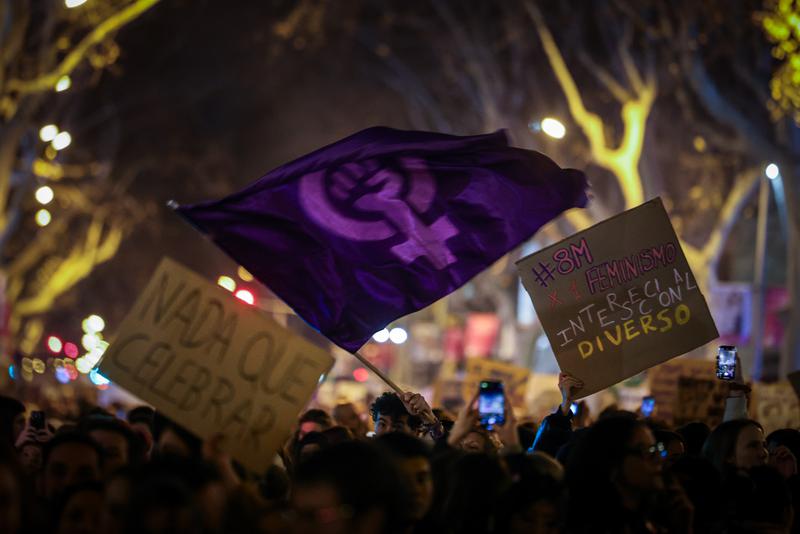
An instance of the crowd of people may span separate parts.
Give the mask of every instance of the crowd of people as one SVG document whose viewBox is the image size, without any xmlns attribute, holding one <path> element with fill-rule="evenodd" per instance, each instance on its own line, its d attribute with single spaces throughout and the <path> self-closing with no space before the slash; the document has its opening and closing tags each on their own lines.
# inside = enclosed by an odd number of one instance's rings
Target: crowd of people
<svg viewBox="0 0 800 534">
<path fill-rule="evenodd" d="M 563 402 L 537 426 L 518 424 L 507 401 L 504 423 L 489 430 L 481 424 L 475 398 L 454 415 L 430 407 L 420 394 L 383 393 L 363 415 L 351 404 L 340 404 L 330 412 L 312 408 L 301 415 L 292 435 L 265 473 L 250 473 L 224 452 L 224 434 L 202 440 L 149 407 L 136 407 L 121 418 L 96 407 L 55 429 L 45 415 L 10 397 L 0 397 L 0 533 L 12 534 L 47 532 L 59 534 L 127 533 L 135 534 L 244 533 L 630 533 L 784 533 L 800 531 L 794 512 L 800 493 L 797 470 L 800 431 L 788 428 L 765 435 L 761 424 L 746 417 L 747 390 L 733 388 L 726 404 L 725 422 L 713 429 L 698 421 L 675 429 L 632 412 L 608 408 L 593 420 L 586 409 L 576 417 L 571 407 L 583 384 L 563 373 L 558 380 Z"/>
</svg>

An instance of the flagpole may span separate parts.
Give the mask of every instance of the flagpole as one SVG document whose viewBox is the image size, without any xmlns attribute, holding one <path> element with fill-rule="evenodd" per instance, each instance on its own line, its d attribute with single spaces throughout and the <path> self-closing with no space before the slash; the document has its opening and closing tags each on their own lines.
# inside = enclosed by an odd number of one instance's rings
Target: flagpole
<svg viewBox="0 0 800 534">
<path fill-rule="evenodd" d="M 405 392 L 401 388 L 370 362 L 362 355 L 358 352 L 352 352 L 350 353 L 382 380 L 395 391 L 398 395 L 402 396 Z"/>
</svg>

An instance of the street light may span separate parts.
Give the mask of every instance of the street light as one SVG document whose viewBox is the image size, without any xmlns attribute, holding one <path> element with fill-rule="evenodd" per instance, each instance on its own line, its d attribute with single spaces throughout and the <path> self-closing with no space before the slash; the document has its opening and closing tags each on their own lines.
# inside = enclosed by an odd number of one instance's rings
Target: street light
<svg viewBox="0 0 800 534">
<path fill-rule="evenodd" d="M 50 212 L 46 209 L 41 209 L 36 212 L 35 218 L 37 225 L 41 227 L 47 226 L 51 221 L 52 218 Z"/>
<path fill-rule="evenodd" d="M 379 343 L 383 343 L 389 340 L 390 336 L 390 333 L 388 329 L 385 328 L 377 332 L 372 336 L 375 341 Z"/>
<path fill-rule="evenodd" d="M 560 121 L 556 119 L 551 117 L 546 117 L 541 122 L 541 128 L 544 133 L 551 137 L 556 139 L 560 139 L 564 137 L 566 133 L 566 129 L 564 125 Z"/>
<path fill-rule="evenodd" d="M 407 340 L 408 336 L 407 332 L 403 328 L 397 327 L 392 329 L 389 333 L 389 338 L 392 343 L 397 344 L 403 344 Z"/>
<path fill-rule="evenodd" d="M 62 131 L 56 135 L 52 141 L 51 145 L 54 150 L 58 151 L 67 148 L 71 143 L 71 135 L 66 131 Z"/>
<path fill-rule="evenodd" d="M 53 124 L 47 124 L 40 129 L 39 134 L 41 140 L 45 142 L 50 142 L 55 138 L 59 131 L 57 126 Z"/>
<path fill-rule="evenodd" d="M 42 186 L 37 189 L 35 193 L 35 198 L 40 204 L 45 205 L 51 202 L 54 197 L 54 193 L 53 189 L 48 186 Z"/>
<path fill-rule="evenodd" d="M 765 170 L 766 177 L 772 180 L 777 179 L 780 175 L 780 171 L 778 166 L 774 163 L 770 163 Z"/>
</svg>

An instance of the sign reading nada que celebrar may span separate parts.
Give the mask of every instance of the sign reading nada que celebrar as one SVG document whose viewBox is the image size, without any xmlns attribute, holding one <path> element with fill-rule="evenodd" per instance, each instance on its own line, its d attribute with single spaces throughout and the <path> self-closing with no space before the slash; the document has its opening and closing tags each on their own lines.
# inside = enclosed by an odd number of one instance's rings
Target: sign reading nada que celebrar
<svg viewBox="0 0 800 534">
<path fill-rule="evenodd" d="M 99 364 L 101 373 L 117 384 L 151 404 L 167 416 L 205 439 L 218 433 L 226 437 L 221 446 L 251 470 L 262 472 L 270 465 L 276 451 L 284 442 L 318 384 L 321 375 L 328 372 L 334 362 L 331 355 L 281 326 L 256 308 L 244 304 L 224 290 L 174 261 L 165 257 L 118 330 L 116 337 Z"/>
<path fill-rule="evenodd" d="M 615 216 L 518 261 L 517 265 L 524 285 L 530 296 L 562 370 L 582 380 L 585 384 L 580 396 L 592 394 L 666 360 L 685 353 L 718 337 L 718 332 L 660 199 L 655 199 Z"/>
</svg>

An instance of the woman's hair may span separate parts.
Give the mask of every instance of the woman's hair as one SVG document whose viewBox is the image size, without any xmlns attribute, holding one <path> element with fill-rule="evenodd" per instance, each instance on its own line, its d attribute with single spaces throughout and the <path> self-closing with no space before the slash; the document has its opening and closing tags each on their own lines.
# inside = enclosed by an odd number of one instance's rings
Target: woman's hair
<svg viewBox="0 0 800 534">
<path fill-rule="evenodd" d="M 615 475 L 628 453 L 628 447 L 637 428 L 647 428 L 644 423 L 634 418 L 626 416 L 609 416 L 588 429 L 579 441 L 574 444 L 566 465 L 565 480 L 569 493 L 569 506 L 568 521 L 579 530 L 586 526 L 587 522 L 608 526 L 621 519 L 622 514 L 620 498 L 614 482 Z"/>
<path fill-rule="evenodd" d="M 750 426 L 755 427 L 763 431 L 763 427 L 756 421 L 748 419 L 740 419 L 736 420 L 724 422 L 715 428 L 708 437 L 703 447 L 703 456 L 710 460 L 715 467 L 722 473 L 725 469 L 726 465 L 733 465 L 732 459 L 735 455 L 737 440 L 742 430 Z"/>
</svg>

